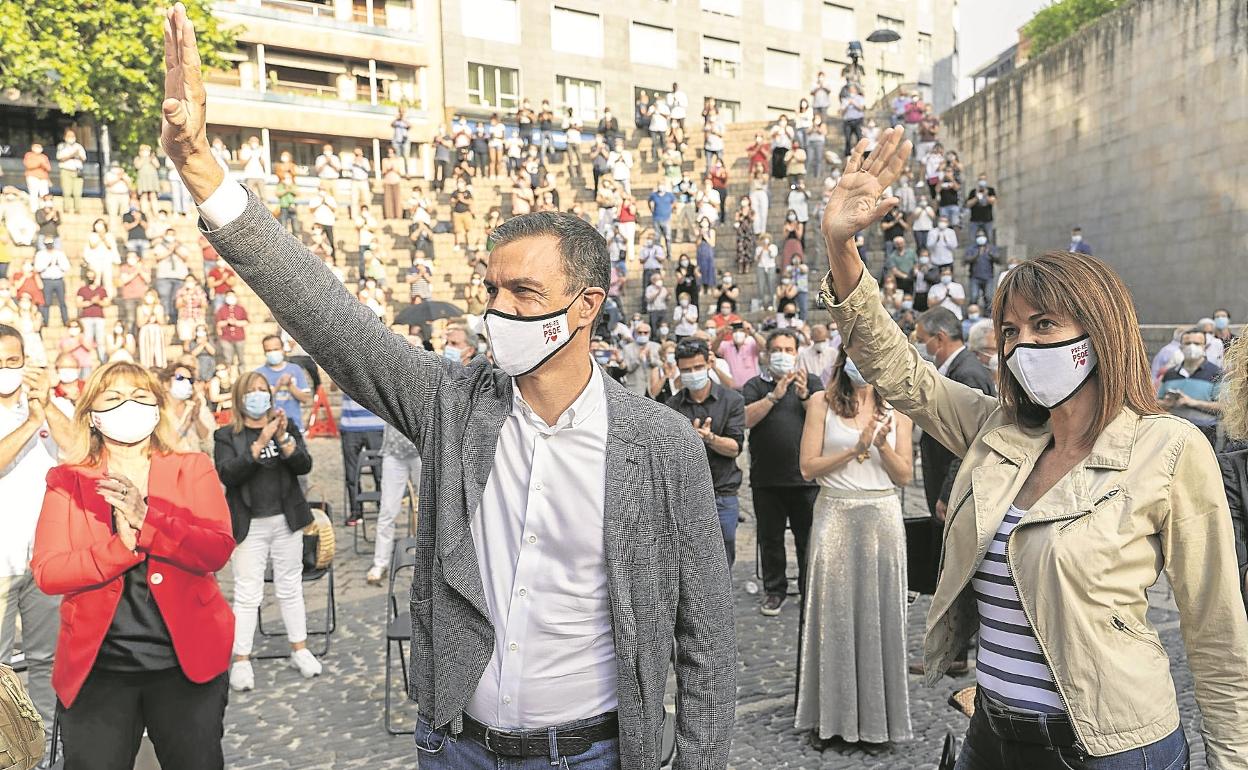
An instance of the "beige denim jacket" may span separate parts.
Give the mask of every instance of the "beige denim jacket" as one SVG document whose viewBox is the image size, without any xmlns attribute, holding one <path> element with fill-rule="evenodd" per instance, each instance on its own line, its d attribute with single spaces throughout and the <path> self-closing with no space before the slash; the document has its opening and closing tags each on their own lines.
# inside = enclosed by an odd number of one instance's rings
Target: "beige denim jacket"
<svg viewBox="0 0 1248 770">
<path fill-rule="evenodd" d="M 1141 747 L 1167 736 L 1181 723 L 1167 655 L 1147 617 L 1146 591 L 1164 570 L 1173 589 L 1198 702 L 1204 718 L 1202 729 L 1210 770 L 1248 769 L 1248 623 L 1239 593 L 1231 522 L 1215 456 L 1207 440 L 1190 423 L 1167 415 L 1142 417 L 1124 409 L 1095 442 L 1092 452 L 1031 507 L 1007 543 L 1007 563 L 1082 747 L 1096 757 Z M 1048 429 L 1027 430 L 1007 421 L 996 399 L 939 375 L 908 342 L 880 303 L 877 283 L 866 274 L 844 301 L 838 304 L 827 278 L 820 293 L 855 364 L 885 399 L 964 461 L 953 486 L 945 529 L 940 578 L 928 616 L 925 649 L 929 685 L 936 682 L 977 627 L 978 617 L 970 582 L 1006 512 L 1051 438 Z"/>
</svg>

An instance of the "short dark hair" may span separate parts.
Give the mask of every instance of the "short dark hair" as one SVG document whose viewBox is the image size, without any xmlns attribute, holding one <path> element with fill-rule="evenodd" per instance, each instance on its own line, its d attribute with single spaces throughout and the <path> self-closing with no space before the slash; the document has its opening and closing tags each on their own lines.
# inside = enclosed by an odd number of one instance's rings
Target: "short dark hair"
<svg viewBox="0 0 1248 770">
<path fill-rule="evenodd" d="M 700 339 L 694 338 L 679 341 L 674 354 L 677 360 L 697 357 L 701 357 L 705 360 L 709 358 L 709 348 L 706 342 Z"/>
<path fill-rule="evenodd" d="M 262 338 L 262 346 L 270 340 L 277 340 L 284 349 L 285 346 L 281 336 L 277 334 L 268 334 Z"/>
<path fill-rule="evenodd" d="M 532 213 L 510 218 L 493 230 L 489 238 L 489 250 L 528 237 L 552 236 L 558 240 L 569 293 L 577 292 L 589 287 L 601 288 L 605 291 L 610 287 L 611 263 L 606 241 L 591 224 L 569 213 L 552 211 Z"/>
<path fill-rule="evenodd" d="M 1184 337 L 1191 334 L 1200 334 L 1208 344 L 1208 333 L 1196 325 L 1185 330 L 1180 336 L 1180 340 Z"/>
<path fill-rule="evenodd" d="M 791 338 L 796 346 L 800 346 L 800 342 L 798 336 L 794 330 L 790 328 L 777 328 L 768 333 L 766 340 L 766 349 L 770 351 L 773 341 L 780 337 L 787 337 Z"/>
<path fill-rule="evenodd" d="M 961 320 L 949 309 L 942 307 L 936 307 L 923 312 L 918 318 L 916 323 L 922 326 L 927 333 L 933 335 L 944 331 L 952 340 L 964 340 Z"/>
<path fill-rule="evenodd" d="M 16 339 L 21 347 L 23 355 L 25 355 L 25 350 L 24 339 L 21 332 L 15 327 L 5 324 L 0 324 L 0 339 L 7 338 L 11 338 Z"/>
</svg>

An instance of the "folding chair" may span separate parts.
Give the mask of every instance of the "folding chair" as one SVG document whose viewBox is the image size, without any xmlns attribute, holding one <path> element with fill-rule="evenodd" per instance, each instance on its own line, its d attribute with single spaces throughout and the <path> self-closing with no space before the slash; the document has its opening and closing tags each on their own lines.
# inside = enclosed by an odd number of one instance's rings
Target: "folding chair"
<svg viewBox="0 0 1248 770">
<path fill-rule="evenodd" d="M 399 729 L 394 726 L 392 713 L 393 707 L 393 695 L 392 670 L 393 654 L 396 647 L 403 681 L 403 693 L 406 700 L 408 680 L 407 660 L 403 645 L 410 640 L 412 623 L 411 612 L 405 605 L 401 606 L 395 595 L 396 574 L 404 570 L 415 570 L 415 537 L 409 537 L 396 539 L 392 553 L 388 579 L 385 668 L 384 712 L 383 716 L 385 729 L 389 735 L 408 735 L 414 733 L 414 729 Z"/>
<path fill-rule="evenodd" d="M 324 624 L 320 629 L 308 629 L 308 637 L 318 636 L 323 638 L 323 643 L 320 648 L 311 652 L 319 658 L 329 653 L 331 645 L 332 636 L 336 628 L 336 600 L 334 566 L 332 562 L 328 567 L 321 569 L 309 569 L 305 564 L 302 574 L 302 581 L 305 585 L 326 578 L 326 603 Z M 270 631 L 265 628 L 262 609 L 258 609 L 258 630 L 263 637 L 273 638 L 286 636 L 285 632 Z M 328 502 L 320 501 L 309 502 L 310 507 L 321 510 L 332 520 L 332 507 Z M 269 652 L 251 655 L 256 659 L 274 659 L 287 657 L 288 652 Z M 267 585 L 273 582 L 272 570 L 270 565 L 266 570 L 264 580 Z"/>
<path fill-rule="evenodd" d="M 368 551 L 363 547 L 375 541 L 367 535 L 368 513 L 375 515 L 379 512 L 381 500 L 381 476 L 382 456 L 379 450 L 364 448 L 359 452 L 357 478 L 355 484 L 355 500 L 364 515 L 352 528 L 353 534 L 353 552 L 358 555 L 365 555 Z M 349 517 L 351 513 L 349 492 L 344 489 L 344 514 Z M 372 478 L 372 490 L 365 490 L 363 482 L 365 474 Z"/>
</svg>

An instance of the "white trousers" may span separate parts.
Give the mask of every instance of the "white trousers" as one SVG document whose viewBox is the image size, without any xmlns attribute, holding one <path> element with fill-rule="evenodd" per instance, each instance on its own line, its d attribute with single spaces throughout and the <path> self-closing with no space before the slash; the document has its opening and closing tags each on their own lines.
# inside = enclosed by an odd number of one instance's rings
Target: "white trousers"
<svg viewBox="0 0 1248 770">
<path fill-rule="evenodd" d="M 271 557 L 273 566 L 274 588 L 284 627 L 291 644 L 307 641 L 306 616 L 302 586 L 302 531 L 291 532 L 283 515 L 253 519 L 247 536 L 236 548 L 231 560 L 234 577 L 233 609 L 236 619 L 233 653 L 244 657 L 251 654 L 258 618 L 257 611 L 263 599 L 265 569 Z"/>
<path fill-rule="evenodd" d="M 409 480 L 414 491 L 419 489 L 421 466 L 421 460 L 418 456 L 407 460 L 387 455 L 382 458 L 381 500 L 376 532 L 374 560 L 374 566 L 383 569 L 388 568 L 396 530 L 396 519 L 400 511 Z"/>
</svg>

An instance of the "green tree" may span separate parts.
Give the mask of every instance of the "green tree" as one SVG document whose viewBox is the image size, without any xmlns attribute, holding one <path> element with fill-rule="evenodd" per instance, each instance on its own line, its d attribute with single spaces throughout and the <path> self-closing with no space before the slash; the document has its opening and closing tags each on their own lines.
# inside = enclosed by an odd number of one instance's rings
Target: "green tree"
<svg viewBox="0 0 1248 770">
<path fill-rule="evenodd" d="M 143 0 L 0 0 L 0 88 L 16 88 L 42 105 L 55 107 L 66 113 L 88 115 L 98 124 L 108 124 L 114 155 L 128 164 L 140 144 L 158 143 L 164 79 L 163 50 L 163 26 L 165 2 Z M 182 0 L 195 26 L 204 67 L 224 66 L 218 51 L 233 49 L 234 30 L 223 29 L 209 11 L 209 0 Z"/>
<path fill-rule="evenodd" d="M 1058 0 L 1041 10 L 1024 26 L 1022 32 L 1031 43 L 1030 56 L 1036 56 L 1070 37 L 1083 27 L 1107 13 L 1123 5 L 1127 0 Z"/>
</svg>

